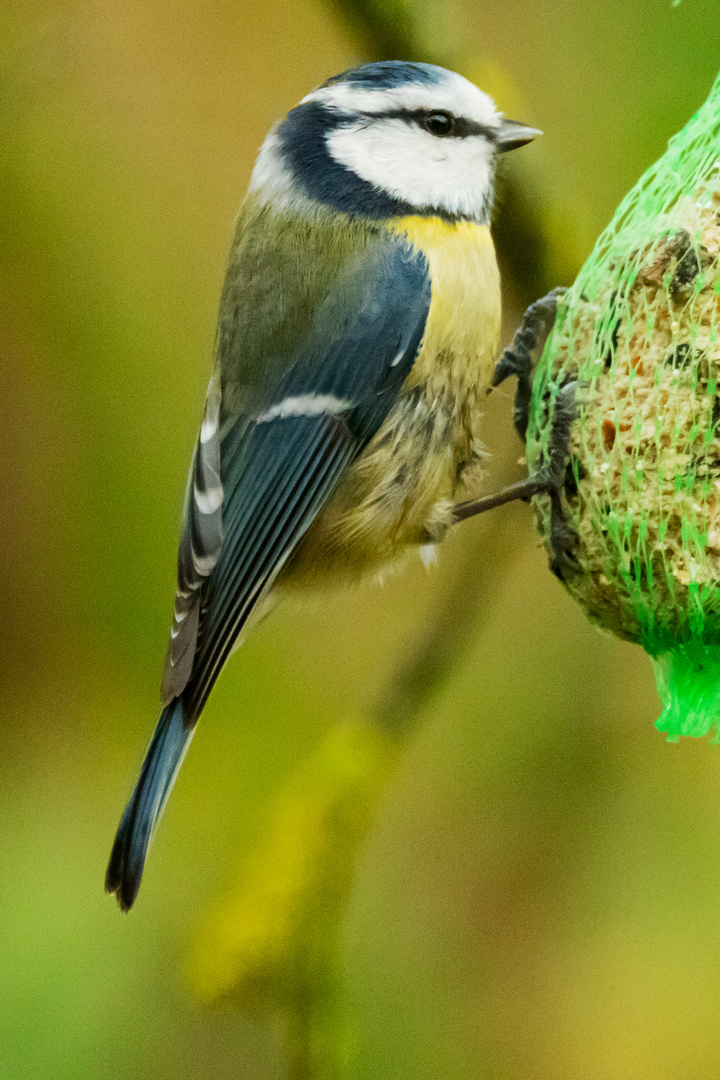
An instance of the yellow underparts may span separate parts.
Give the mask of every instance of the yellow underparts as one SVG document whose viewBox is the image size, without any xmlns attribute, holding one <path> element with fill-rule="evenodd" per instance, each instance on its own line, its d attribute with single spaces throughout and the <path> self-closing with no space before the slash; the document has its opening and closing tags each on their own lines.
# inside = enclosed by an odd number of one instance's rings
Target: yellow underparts
<svg viewBox="0 0 720 1080">
<path fill-rule="evenodd" d="M 500 296 L 499 277 L 492 238 L 487 226 L 469 222 L 450 222 L 437 218 L 411 216 L 389 220 L 388 229 L 407 238 L 428 260 L 432 288 L 430 309 L 420 350 L 396 405 L 365 451 L 348 470 L 330 500 L 302 542 L 278 583 L 291 589 L 328 581 L 362 577 L 381 569 L 411 548 L 440 541 L 451 522 L 451 513 L 465 474 L 476 461 L 480 448 L 478 425 L 480 407 L 494 368 L 500 329 Z"/>
<path fill-rule="evenodd" d="M 432 299 L 422 346 L 408 381 L 408 385 L 417 385 L 427 380 L 440 379 L 445 386 L 447 379 L 474 385 L 480 380 L 486 388 L 494 367 L 500 327 L 500 284 L 494 247 L 488 226 L 467 221 L 449 222 L 440 218 L 411 216 L 393 220 L 391 230 L 407 237 L 413 245 L 421 250 L 428 260 L 432 287 Z"/>
</svg>

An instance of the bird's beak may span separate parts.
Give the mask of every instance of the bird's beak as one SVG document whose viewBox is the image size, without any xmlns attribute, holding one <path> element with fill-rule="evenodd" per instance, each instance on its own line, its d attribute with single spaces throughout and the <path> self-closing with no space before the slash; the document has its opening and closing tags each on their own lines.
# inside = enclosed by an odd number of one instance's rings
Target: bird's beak
<svg viewBox="0 0 720 1080">
<path fill-rule="evenodd" d="M 504 119 L 501 124 L 500 130 L 497 137 L 497 149 L 500 154 L 523 146 L 543 134 L 541 131 L 515 121 Z"/>
</svg>

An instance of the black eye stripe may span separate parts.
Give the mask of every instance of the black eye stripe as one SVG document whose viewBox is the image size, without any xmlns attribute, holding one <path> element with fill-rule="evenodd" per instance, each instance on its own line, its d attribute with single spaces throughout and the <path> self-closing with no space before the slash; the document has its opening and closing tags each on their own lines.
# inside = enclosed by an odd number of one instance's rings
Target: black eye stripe
<svg viewBox="0 0 720 1080">
<path fill-rule="evenodd" d="M 447 114 L 453 120 L 452 130 L 442 138 L 463 138 L 481 135 L 491 142 L 496 142 L 498 132 L 494 129 L 464 117 L 456 117 L 449 113 Z M 364 113 L 360 114 L 370 122 L 374 120 L 385 119 L 399 119 L 411 124 L 421 124 L 428 117 L 442 113 L 444 110 L 421 110 L 397 109 L 379 113 Z M 347 119 L 352 123 L 352 117 Z"/>
</svg>

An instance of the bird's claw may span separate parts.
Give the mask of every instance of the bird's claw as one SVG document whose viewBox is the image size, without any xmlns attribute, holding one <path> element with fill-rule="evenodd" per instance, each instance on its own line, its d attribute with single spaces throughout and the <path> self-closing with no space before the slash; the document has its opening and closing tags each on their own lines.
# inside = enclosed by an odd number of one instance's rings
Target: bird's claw
<svg viewBox="0 0 720 1080">
<path fill-rule="evenodd" d="M 516 376 L 518 381 L 515 398 L 514 413 L 514 425 L 521 440 L 525 442 L 532 391 L 532 378 L 535 364 L 534 359 L 542 350 L 556 318 L 558 304 L 567 292 L 565 287 L 557 287 L 528 307 L 509 347 L 505 349 L 495 368 L 490 387 L 495 388 L 512 375 Z"/>
<path fill-rule="evenodd" d="M 564 572 L 577 572 L 579 565 L 574 553 L 578 545 L 578 536 L 569 526 L 563 503 L 563 494 L 570 443 L 571 428 L 577 414 L 576 391 L 579 385 L 577 380 L 569 380 L 559 389 L 555 403 L 549 438 L 543 464 L 532 476 L 501 491 L 457 506 L 454 513 L 455 520 L 460 521 L 516 499 L 530 502 L 537 494 L 547 494 L 550 499 L 549 545 L 551 570 L 562 580 Z M 518 385 L 515 402 L 515 427 L 521 438 L 525 440 L 532 389 L 533 354 L 552 328 L 558 302 L 566 294 L 565 288 L 558 288 L 528 308 L 510 348 L 505 350 L 495 370 L 492 385 L 497 386 L 511 374 L 518 377 Z"/>
<path fill-rule="evenodd" d="M 551 570 L 562 580 L 564 571 L 576 572 L 579 567 L 575 552 L 578 545 L 578 535 L 570 528 L 563 504 L 562 494 L 565 480 L 570 439 L 571 426 L 577 415 L 578 407 L 576 396 L 578 381 L 570 381 L 561 388 L 556 401 L 547 451 L 547 462 L 543 469 L 547 478 L 547 492 L 550 498 L 550 519 L 549 538 Z"/>
</svg>

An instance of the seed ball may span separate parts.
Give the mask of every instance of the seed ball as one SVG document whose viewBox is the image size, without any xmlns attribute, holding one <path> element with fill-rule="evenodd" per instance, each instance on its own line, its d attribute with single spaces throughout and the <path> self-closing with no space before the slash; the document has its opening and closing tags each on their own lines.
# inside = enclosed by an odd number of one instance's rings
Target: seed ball
<svg viewBox="0 0 720 1080">
<path fill-rule="evenodd" d="M 572 425 L 563 501 L 568 523 L 576 535 L 575 563 L 558 571 L 566 586 L 596 624 L 624 639 L 642 644 L 657 661 L 659 689 L 678 715 L 669 736 L 703 733 L 720 714 L 720 267 L 720 187 L 706 184 L 682 199 L 660 221 L 661 229 L 623 254 L 614 250 L 592 292 L 581 279 L 566 297 L 537 372 L 527 450 L 531 471 L 540 468 L 546 459 L 555 402 L 564 385 L 576 381 L 577 416 Z M 534 499 L 539 532 L 550 549 L 550 504 L 547 495 Z"/>
</svg>

